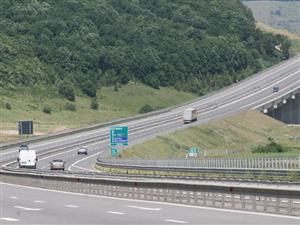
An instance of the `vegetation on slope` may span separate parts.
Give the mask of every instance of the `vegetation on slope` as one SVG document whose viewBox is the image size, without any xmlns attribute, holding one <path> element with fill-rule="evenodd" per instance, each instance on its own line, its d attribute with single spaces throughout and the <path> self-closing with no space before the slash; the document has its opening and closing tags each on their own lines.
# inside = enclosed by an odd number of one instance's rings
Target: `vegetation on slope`
<svg viewBox="0 0 300 225">
<path fill-rule="evenodd" d="M 243 3 L 252 10 L 254 15 L 255 19 L 263 23 L 276 29 L 283 29 L 298 35 L 300 35 L 300 28 L 299 30 L 300 24 L 299 16 L 300 2 L 297 0 L 267 0 L 261 1 L 253 0 L 247 1 L 243 0 Z"/>
<path fill-rule="evenodd" d="M 294 34 L 289 32 L 289 31 L 281 29 L 276 29 L 269 26 L 261 22 L 257 22 L 257 28 L 263 31 L 275 34 L 275 35 L 278 34 L 285 36 L 290 40 L 291 45 L 289 50 L 291 56 L 296 56 L 294 55 L 300 54 L 300 35 Z"/>
<path fill-rule="evenodd" d="M 166 86 L 172 86 L 180 90 L 190 91 L 201 95 L 212 89 L 216 89 L 241 79 L 265 67 L 289 57 L 288 49 L 290 44 L 283 36 L 264 33 L 255 28 L 255 22 L 251 12 L 238 0 L 218 1 L 170 0 L 152 1 L 146 0 L 130 1 L 108 0 L 66 0 L 62 1 L 46 0 L 2 0 L 0 6 L 0 86 L 6 88 L 17 88 L 22 85 L 34 88 L 39 85 L 48 86 L 55 86 L 56 92 L 73 102 L 80 92 L 92 97 L 96 96 L 98 87 L 122 84 L 137 80 L 155 88 Z M 275 45 L 280 45 L 283 51 L 279 52 L 274 49 Z"/>
<path fill-rule="evenodd" d="M 124 85 L 117 90 L 113 87 L 104 87 L 97 92 L 97 98 L 92 99 L 84 95 L 78 96 L 75 103 L 66 99 L 62 99 L 53 89 L 37 87 L 33 88 L 24 88 L 14 91 L 0 90 L 0 114 L 1 116 L 0 121 L 1 125 L 0 132 L 0 142 L 12 140 L 18 138 L 18 128 L 17 124 L 19 120 L 33 120 L 34 124 L 34 134 L 37 135 L 58 131 L 65 129 L 85 126 L 88 124 L 94 124 L 109 121 L 118 118 L 131 116 L 139 113 L 140 110 L 144 109 L 147 104 L 153 109 L 160 109 L 181 103 L 197 97 L 190 93 L 180 92 L 171 88 L 163 88 L 157 90 L 139 83 L 135 84 L 131 82 L 126 85 Z M 98 109 L 92 108 L 92 101 L 98 103 Z M 45 113 L 42 111 L 46 108 L 50 109 L 50 113 Z"/>
<path fill-rule="evenodd" d="M 215 157 L 263 156 L 278 156 L 282 155 L 299 156 L 300 147 L 300 127 L 290 127 L 270 117 L 255 111 L 249 111 L 228 118 L 214 121 L 206 125 L 192 127 L 177 131 L 168 135 L 160 136 L 159 137 L 141 144 L 137 144 L 130 148 L 125 150 L 121 153 L 120 157 L 125 158 L 172 158 L 177 157 L 182 158 L 186 157 L 187 149 L 191 147 L 197 147 L 202 149 L 198 157 L 203 157 L 205 151 L 206 156 Z M 270 151 L 279 146 L 282 151 Z"/>
</svg>

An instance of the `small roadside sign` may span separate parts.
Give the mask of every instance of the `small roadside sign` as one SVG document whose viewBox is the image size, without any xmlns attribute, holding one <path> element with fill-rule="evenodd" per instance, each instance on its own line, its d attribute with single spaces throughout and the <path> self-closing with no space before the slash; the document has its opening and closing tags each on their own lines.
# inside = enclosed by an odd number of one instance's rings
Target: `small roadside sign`
<svg viewBox="0 0 300 225">
<path fill-rule="evenodd" d="M 197 157 L 198 153 L 200 149 L 196 147 L 191 147 L 190 149 L 189 147 L 188 154 L 190 157 Z"/>
<path fill-rule="evenodd" d="M 111 156 L 113 156 L 113 157 L 118 155 L 118 149 L 114 148 L 111 148 Z"/>
</svg>

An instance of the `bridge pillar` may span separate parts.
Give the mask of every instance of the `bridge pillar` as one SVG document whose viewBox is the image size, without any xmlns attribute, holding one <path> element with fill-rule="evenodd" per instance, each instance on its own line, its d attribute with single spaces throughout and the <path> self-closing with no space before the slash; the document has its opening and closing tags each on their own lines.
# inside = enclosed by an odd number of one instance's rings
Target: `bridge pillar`
<svg viewBox="0 0 300 225">
<path fill-rule="evenodd" d="M 298 93 L 293 95 L 288 99 L 284 99 L 282 103 L 277 105 L 277 104 L 272 107 L 268 109 L 267 115 L 268 115 L 274 118 L 287 124 L 300 124 L 300 94 Z"/>
</svg>

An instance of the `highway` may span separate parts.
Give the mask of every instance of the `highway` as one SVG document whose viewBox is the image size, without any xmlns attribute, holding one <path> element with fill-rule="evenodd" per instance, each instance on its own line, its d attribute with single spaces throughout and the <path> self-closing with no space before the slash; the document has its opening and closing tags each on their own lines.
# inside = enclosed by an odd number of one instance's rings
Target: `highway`
<svg viewBox="0 0 300 225">
<path fill-rule="evenodd" d="M 206 96 L 195 102 L 187 105 L 176 108 L 168 112 L 158 115 L 121 124 L 129 127 L 129 141 L 130 145 L 144 141 L 160 135 L 190 126 L 206 123 L 212 120 L 220 118 L 249 109 L 264 102 L 266 102 L 290 90 L 300 87 L 299 56 L 298 56 L 272 68 L 253 76 L 230 87 L 214 94 Z M 31 149 L 36 149 L 38 152 L 52 149 L 56 150 L 61 148 L 65 149 L 64 153 L 57 153 L 52 156 L 43 157 L 39 159 L 38 168 L 43 169 L 49 169 L 49 161 L 55 158 L 65 159 L 68 170 L 79 171 L 91 171 L 97 156 L 105 156 L 109 151 L 109 127 L 98 129 L 77 134 L 29 145 Z M 188 107 L 196 107 L 199 113 L 198 122 L 188 125 L 182 124 L 182 113 L 183 109 Z M 9 149 L 1 152 L 1 160 L 16 159 L 18 154 L 17 149 Z M 76 151 L 79 146 L 84 146 L 89 148 L 89 157 L 77 156 Z M 273 86 L 279 86 L 279 92 L 273 94 L 272 89 Z"/>
<path fill-rule="evenodd" d="M 96 197 L 39 190 L 1 184 L 1 224 L 114 224 L 206 224 L 299 224 L 299 220 L 294 218 L 259 214 L 255 213 L 208 209 L 199 207 L 184 206 L 150 202 L 142 202 L 101 197 Z M 133 145 L 163 134 L 191 126 L 207 123 L 210 121 L 250 109 L 293 89 L 300 88 L 300 71 L 299 64 L 300 56 L 298 56 L 213 94 L 205 96 L 194 102 L 187 105 L 178 107 L 161 114 L 120 124 L 129 126 L 129 144 Z M 38 168 L 47 171 L 49 170 L 49 161 L 59 158 L 66 161 L 66 169 L 73 171 L 94 171 L 94 164 L 97 157 L 105 157 L 109 152 L 109 127 L 102 128 L 30 144 L 30 149 L 36 149 L 39 157 Z M 182 110 L 189 107 L 195 107 L 198 111 L 198 121 L 184 126 L 182 119 Z M 18 155 L 17 147 L 0 151 L 0 162 L 15 161 Z M 81 145 L 89 149 L 88 156 L 77 155 L 77 150 Z M 56 151 L 43 157 L 41 153 L 50 150 Z M 272 93 L 273 86 L 279 86 L 279 92 Z M 140 208 L 158 208 L 161 210 L 148 210 Z"/>
<path fill-rule="evenodd" d="M 286 225 L 291 224 L 299 224 L 300 220 L 299 218 L 288 216 L 257 213 L 201 207 L 176 204 L 153 202 L 114 198 L 53 191 L 1 183 L 1 191 L 6 194 L 1 196 L 1 204 L 5 206 L 1 211 L 1 219 L 0 224 L 118 224 L 122 225 L 165 224 L 193 224 L 197 225 L 204 224 L 282 224 Z"/>
</svg>

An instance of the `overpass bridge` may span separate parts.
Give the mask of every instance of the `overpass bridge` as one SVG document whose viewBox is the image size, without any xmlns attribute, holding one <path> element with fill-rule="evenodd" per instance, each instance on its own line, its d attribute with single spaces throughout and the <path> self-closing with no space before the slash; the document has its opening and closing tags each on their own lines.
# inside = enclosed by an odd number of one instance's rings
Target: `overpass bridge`
<svg viewBox="0 0 300 225">
<path fill-rule="evenodd" d="M 282 94 L 278 94 L 274 96 L 274 98 L 270 100 L 255 107 L 253 108 L 261 112 L 287 124 L 292 124 L 299 125 L 300 123 L 300 88 L 299 86 L 287 92 Z M 300 81 L 300 77 L 299 75 L 299 79 Z"/>
</svg>

